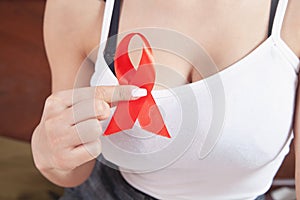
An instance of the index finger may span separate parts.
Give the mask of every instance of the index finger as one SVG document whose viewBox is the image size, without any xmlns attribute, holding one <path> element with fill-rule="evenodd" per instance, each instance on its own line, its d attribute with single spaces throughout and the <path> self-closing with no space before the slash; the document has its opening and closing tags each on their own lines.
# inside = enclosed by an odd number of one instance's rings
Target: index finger
<svg viewBox="0 0 300 200">
<path fill-rule="evenodd" d="M 98 86 L 90 87 L 78 88 L 65 91 L 62 91 L 55 94 L 55 96 L 62 100 L 65 106 L 69 107 L 87 99 L 95 98 L 100 99 L 108 103 L 111 103 L 121 101 L 125 101 L 134 100 L 147 95 L 147 90 L 133 85 L 119 85 L 115 86 Z"/>
<path fill-rule="evenodd" d="M 121 86 L 99 86 L 95 87 L 95 93 L 94 97 L 100 99 L 104 100 L 105 102 L 110 103 L 121 101 L 125 101 L 134 100 L 136 99 L 147 95 L 147 90 L 143 88 L 140 88 L 136 86 L 130 85 L 123 85 Z"/>
</svg>

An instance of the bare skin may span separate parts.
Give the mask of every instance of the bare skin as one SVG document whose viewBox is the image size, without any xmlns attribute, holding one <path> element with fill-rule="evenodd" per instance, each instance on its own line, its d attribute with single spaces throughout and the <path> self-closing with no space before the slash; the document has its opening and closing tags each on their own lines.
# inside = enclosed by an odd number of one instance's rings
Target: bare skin
<svg viewBox="0 0 300 200">
<path fill-rule="evenodd" d="M 77 72 L 85 59 L 85 67 L 80 83 L 76 83 L 76 87 L 88 87 L 96 58 L 96 51 L 92 50 L 98 45 L 100 36 L 102 19 L 105 3 L 97 0 L 88 0 L 84 1 L 76 0 L 48 0 L 46 9 L 44 29 L 46 49 L 52 72 L 52 94 L 49 98 L 53 105 L 46 106 L 40 123 L 33 134 L 32 146 L 35 163 L 44 176 L 56 184 L 67 187 L 79 185 L 88 178 L 95 163 L 95 157 L 101 153 L 101 142 L 96 139 L 101 133 L 95 131 L 93 139 L 89 141 L 96 150 L 92 156 L 83 155 L 67 154 L 79 144 L 69 144 L 69 148 L 63 150 L 65 155 L 64 159 L 54 159 L 60 154 L 52 150 L 64 144 L 62 135 L 68 134 L 71 138 L 75 133 L 58 133 L 67 123 L 62 116 L 66 109 L 65 107 L 53 115 L 61 119 L 49 124 L 43 119 L 51 113 L 51 108 L 58 106 L 60 101 L 54 102 L 50 98 L 59 99 L 70 98 L 69 90 L 73 88 Z M 270 2 L 257 0 L 253 1 L 205 1 L 193 0 L 185 1 L 173 0 L 171 5 L 169 1 L 149 0 L 128 0 L 123 2 L 121 15 L 119 32 L 128 31 L 132 29 L 144 27 L 160 27 L 176 30 L 194 39 L 206 49 L 218 67 L 219 71 L 223 70 L 247 55 L 267 38 Z M 300 0 L 290 0 L 281 35 L 283 39 L 298 57 L 300 57 L 300 7 Z M 173 70 L 185 77 L 185 81 L 179 81 L 170 86 L 180 85 L 200 80 L 204 78 L 187 62 L 173 55 L 157 51 L 155 55 L 156 61 L 164 65 L 171 66 Z M 298 94 L 294 127 L 296 158 L 296 169 L 300 167 L 300 139 L 298 139 L 300 132 L 300 98 Z M 105 105 L 109 105 L 111 88 L 99 88 L 108 96 L 102 95 L 95 99 Z M 296 170 L 297 195 L 300 200 L 300 171 Z M 73 163 L 66 165 L 67 160 L 78 159 L 82 158 L 80 162 Z M 102 120 L 107 116 L 100 117 L 95 115 L 88 118 Z M 107 114 L 109 106 L 105 106 L 101 111 Z M 54 137 L 58 141 L 54 147 L 48 144 L 53 144 Z M 90 101 L 95 98 L 90 96 Z M 118 87 L 113 90 L 119 91 Z"/>
</svg>

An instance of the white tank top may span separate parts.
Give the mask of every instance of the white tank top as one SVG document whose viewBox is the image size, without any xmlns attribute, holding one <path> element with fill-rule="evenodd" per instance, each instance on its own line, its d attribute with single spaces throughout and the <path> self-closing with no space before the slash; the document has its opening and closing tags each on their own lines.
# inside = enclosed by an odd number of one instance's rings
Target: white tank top
<svg viewBox="0 0 300 200">
<path fill-rule="evenodd" d="M 173 139 L 172 143 L 164 138 L 155 137 L 145 142 L 130 138 L 130 134 L 149 134 L 139 128 L 138 124 L 131 130 L 108 136 L 102 137 L 103 149 L 103 154 L 105 158 L 119 165 L 123 168 L 151 171 L 147 173 L 134 173 L 121 171 L 126 181 L 134 187 L 158 199 L 186 199 L 225 200 L 241 199 L 246 200 L 254 199 L 268 190 L 275 175 L 289 150 L 289 146 L 293 137 L 292 127 L 295 104 L 296 90 L 298 81 L 299 59 L 281 38 L 280 34 L 288 0 L 280 0 L 276 12 L 271 36 L 244 58 L 218 73 L 196 82 L 170 89 L 152 91 L 152 95 L 163 114 L 164 121 Z M 94 73 L 91 80 L 91 85 L 115 85 L 119 83 L 108 67 L 103 57 L 103 49 L 108 33 L 114 2 L 113 0 L 107 0 L 104 15 L 101 38 L 101 43 Z M 213 116 L 216 109 L 223 109 L 219 104 L 224 104 L 224 122 L 219 130 L 220 134 L 211 140 L 210 134 L 214 132 Z M 167 160 L 174 155 L 167 156 L 161 151 L 159 155 L 152 151 L 165 145 L 168 152 L 168 144 L 175 153 L 178 146 L 182 152 L 178 158 Z M 224 102 L 212 103 L 212 96 L 221 92 L 224 97 Z M 196 125 L 190 124 L 194 128 L 180 124 L 186 120 L 195 121 L 194 116 L 197 116 Z M 222 90 L 218 90 L 214 85 L 220 79 L 222 83 Z M 158 165 L 151 165 L 152 161 L 165 167 L 159 169 Z M 110 119 L 103 122 L 104 130 Z M 195 101 L 191 101 L 190 95 L 194 95 Z M 182 146 L 189 147 L 182 151 Z M 207 84 L 213 85 L 208 89 Z M 158 167 L 155 171 L 150 170 Z M 150 40 L 150 44 L 154 41 Z"/>
</svg>

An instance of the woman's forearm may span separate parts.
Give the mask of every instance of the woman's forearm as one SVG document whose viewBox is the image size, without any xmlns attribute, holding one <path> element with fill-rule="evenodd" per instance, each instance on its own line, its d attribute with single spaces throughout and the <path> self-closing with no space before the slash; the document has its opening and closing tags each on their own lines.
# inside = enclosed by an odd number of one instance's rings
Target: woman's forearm
<svg viewBox="0 0 300 200">
<path fill-rule="evenodd" d="M 92 160 L 78 167 L 71 171 L 67 172 L 64 171 L 60 171 L 56 169 L 48 169 L 40 170 L 41 173 L 49 180 L 55 184 L 64 187 L 74 187 L 79 185 L 86 181 L 90 175 L 93 169 L 95 164 L 95 160 Z"/>
</svg>

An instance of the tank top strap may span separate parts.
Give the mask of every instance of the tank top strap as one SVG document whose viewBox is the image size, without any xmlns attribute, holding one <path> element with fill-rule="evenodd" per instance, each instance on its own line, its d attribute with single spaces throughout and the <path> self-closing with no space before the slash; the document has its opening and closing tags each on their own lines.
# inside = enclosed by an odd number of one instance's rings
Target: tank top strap
<svg viewBox="0 0 300 200">
<path fill-rule="evenodd" d="M 285 16 L 288 5 L 289 0 L 279 0 L 279 2 L 276 11 L 273 25 L 271 37 L 272 35 L 273 39 L 273 40 L 278 48 L 280 48 L 282 53 L 291 64 L 294 68 L 295 71 L 298 75 L 299 71 L 299 67 L 297 67 L 299 64 L 299 59 L 298 57 L 286 43 L 282 38 L 281 36 L 281 32 Z"/>
<path fill-rule="evenodd" d="M 279 0 L 279 2 L 276 11 L 273 26 L 272 31 L 272 35 L 273 35 L 278 39 L 282 38 L 281 37 L 281 31 L 285 15 L 287 9 L 288 1 L 289 0 Z"/>
<path fill-rule="evenodd" d="M 115 2 L 115 0 L 106 0 L 105 7 L 104 11 L 103 20 L 101 31 L 101 34 L 99 46 L 98 55 L 97 57 L 98 59 L 103 57 L 104 50 L 106 45 L 106 43 L 109 33 L 110 26 L 112 18 L 113 10 Z"/>
<path fill-rule="evenodd" d="M 95 71 L 91 78 L 90 82 L 91 86 L 102 85 L 117 85 L 118 81 L 114 75 L 111 71 L 105 59 L 104 55 L 105 49 L 107 45 L 107 42 L 109 35 L 114 8 L 116 1 L 117 0 L 106 0 L 103 17 L 100 40 L 99 44 L 98 49 L 97 57 L 95 65 Z"/>
</svg>

